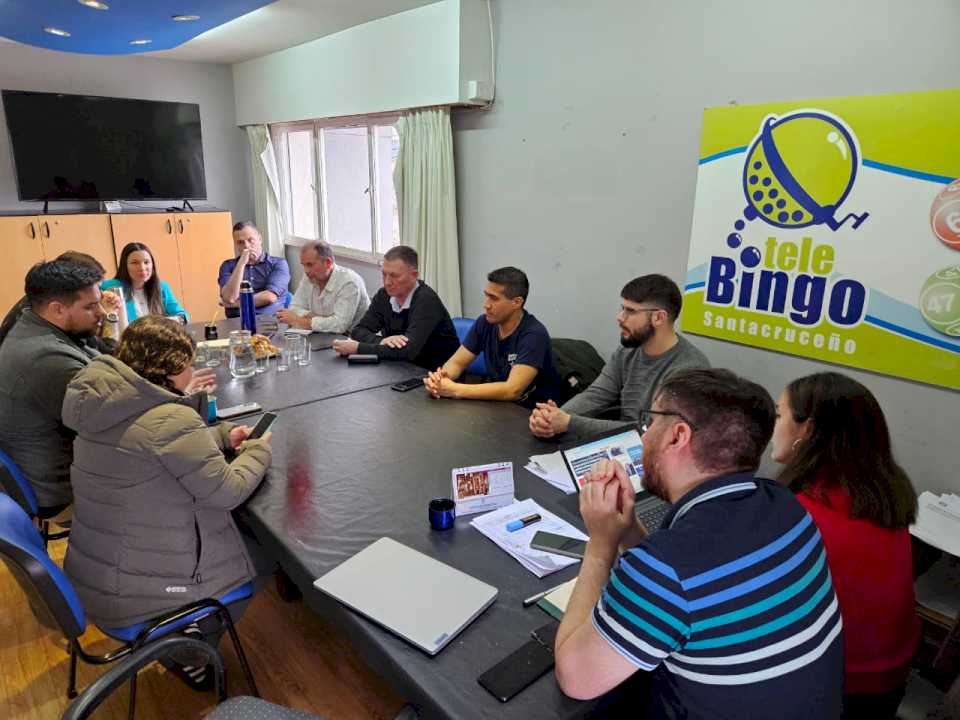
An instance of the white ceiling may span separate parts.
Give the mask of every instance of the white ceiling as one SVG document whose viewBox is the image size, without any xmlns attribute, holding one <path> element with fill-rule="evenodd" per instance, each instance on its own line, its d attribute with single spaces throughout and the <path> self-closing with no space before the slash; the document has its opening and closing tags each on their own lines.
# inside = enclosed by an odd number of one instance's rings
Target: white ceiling
<svg viewBox="0 0 960 720">
<path fill-rule="evenodd" d="M 211 30 L 172 50 L 142 54 L 146 56 L 189 61 L 233 63 L 257 57 L 304 43 L 370 21 L 433 3 L 438 0 L 278 0 L 273 3 Z"/>
</svg>

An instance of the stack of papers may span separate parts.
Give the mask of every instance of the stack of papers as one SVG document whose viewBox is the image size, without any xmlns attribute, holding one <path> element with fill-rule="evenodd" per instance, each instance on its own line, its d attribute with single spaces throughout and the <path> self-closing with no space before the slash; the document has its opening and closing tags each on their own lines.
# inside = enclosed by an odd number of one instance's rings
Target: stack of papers
<svg viewBox="0 0 960 720">
<path fill-rule="evenodd" d="M 549 454 L 531 456 L 525 469 L 543 479 L 554 487 L 567 494 L 573 494 L 576 489 L 565 462 L 560 451 Z"/>
<path fill-rule="evenodd" d="M 945 493 L 939 496 L 930 492 L 923 492 L 918 499 L 918 513 L 916 523 L 910 527 L 911 534 L 929 544 L 952 555 L 960 557 L 960 497 L 951 493 Z"/>
<path fill-rule="evenodd" d="M 540 578 L 580 561 L 573 558 L 544 552 L 530 548 L 530 542 L 536 532 L 543 531 L 588 541 L 588 537 L 574 526 L 542 508 L 531 498 L 507 506 L 473 519 L 470 524 L 498 545 L 530 571 Z M 514 532 L 507 532 L 506 524 L 535 513 L 541 515 L 541 520 Z"/>
</svg>

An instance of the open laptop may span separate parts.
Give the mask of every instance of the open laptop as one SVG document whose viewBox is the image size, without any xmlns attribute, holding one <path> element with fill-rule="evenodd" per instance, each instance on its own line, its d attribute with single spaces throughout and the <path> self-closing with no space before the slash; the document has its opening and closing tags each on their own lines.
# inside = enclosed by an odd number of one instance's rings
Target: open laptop
<svg viewBox="0 0 960 720">
<path fill-rule="evenodd" d="M 642 482 L 643 474 L 642 457 L 643 447 L 639 433 L 633 424 L 607 432 L 591 440 L 561 447 L 561 454 L 578 493 L 567 497 L 560 503 L 579 514 L 579 496 L 585 475 L 599 460 L 612 459 L 620 463 L 626 470 L 636 494 L 635 514 L 651 532 L 660 528 L 672 505 L 644 491 Z"/>
<path fill-rule="evenodd" d="M 472 621 L 495 601 L 498 589 L 387 537 L 383 537 L 315 581 L 315 587 L 431 655 L 435 655 Z"/>
</svg>

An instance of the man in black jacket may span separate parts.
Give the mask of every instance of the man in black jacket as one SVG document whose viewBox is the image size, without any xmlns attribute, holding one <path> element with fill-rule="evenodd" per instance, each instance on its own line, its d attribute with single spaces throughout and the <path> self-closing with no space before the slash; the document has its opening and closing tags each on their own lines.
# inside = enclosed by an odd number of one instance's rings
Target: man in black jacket
<svg viewBox="0 0 960 720">
<path fill-rule="evenodd" d="M 428 369 L 438 368 L 459 347 L 460 342 L 449 314 L 436 292 L 418 279 L 418 256 L 415 250 L 406 246 L 396 246 L 386 252 L 382 266 L 383 286 L 375 295 L 366 313 L 351 332 L 351 339 L 335 341 L 333 347 L 341 356 L 357 353 L 378 355 L 381 359 L 404 360 Z"/>
</svg>

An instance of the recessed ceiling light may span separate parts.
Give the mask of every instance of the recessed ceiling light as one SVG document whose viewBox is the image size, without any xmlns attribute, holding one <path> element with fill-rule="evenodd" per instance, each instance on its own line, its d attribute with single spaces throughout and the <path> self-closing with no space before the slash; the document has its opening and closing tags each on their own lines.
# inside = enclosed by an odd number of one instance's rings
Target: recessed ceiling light
<svg viewBox="0 0 960 720">
<path fill-rule="evenodd" d="M 129 41 L 129 44 L 134 45 L 144 45 L 149 44 L 153 41 L 149 39 L 136 39 Z"/>
<path fill-rule="evenodd" d="M 180 22 L 195 21 L 200 19 L 199 15 L 180 14 L 172 16 L 172 20 Z"/>
<path fill-rule="evenodd" d="M 70 37 L 71 33 L 67 31 L 54 27 L 47 26 L 43 28 L 44 31 L 50 34 L 62 37 Z"/>
<path fill-rule="evenodd" d="M 98 0 L 77 0 L 80 4 L 93 9 L 102 10 L 108 10 L 109 6 L 105 3 Z"/>
</svg>

